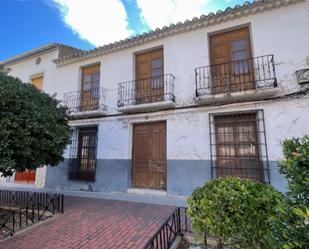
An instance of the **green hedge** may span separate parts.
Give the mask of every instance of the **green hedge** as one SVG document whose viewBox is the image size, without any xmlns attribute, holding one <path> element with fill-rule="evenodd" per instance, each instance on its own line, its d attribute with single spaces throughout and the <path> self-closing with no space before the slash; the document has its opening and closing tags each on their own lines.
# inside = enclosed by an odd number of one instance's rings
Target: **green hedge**
<svg viewBox="0 0 309 249">
<path fill-rule="evenodd" d="M 283 195 L 270 186 L 257 182 L 233 177 L 215 179 L 208 182 L 202 187 L 196 189 L 188 199 L 189 208 L 188 211 L 192 219 L 193 230 L 198 234 L 203 234 L 220 237 L 221 245 L 229 245 L 229 248 L 275 248 L 276 242 L 269 225 L 270 220 L 276 213 L 276 209 L 280 208 L 283 197 Z"/>
<path fill-rule="evenodd" d="M 272 224 L 272 228 L 277 239 L 278 248 L 291 249 L 309 249 L 309 136 L 305 136 L 302 138 L 294 138 L 283 141 L 283 149 L 284 159 L 281 163 L 281 172 L 285 175 L 288 180 L 288 187 L 289 191 L 286 197 L 283 208 L 279 209 L 276 216 L 273 220 Z"/>
</svg>

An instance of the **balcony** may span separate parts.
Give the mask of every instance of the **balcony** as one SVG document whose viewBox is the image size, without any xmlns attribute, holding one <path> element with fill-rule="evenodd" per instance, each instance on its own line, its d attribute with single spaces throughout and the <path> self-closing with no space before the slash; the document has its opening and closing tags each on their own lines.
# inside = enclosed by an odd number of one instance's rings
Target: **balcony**
<svg viewBox="0 0 309 249">
<path fill-rule="evenodd" d="M 119 83 L 118 94 L 118 111 L 123 112 L 131 113 L 135 112 L 167 109 L 175 106 L 174 85 L 174 81 L 175 77 L 171 74 L 163 75 L 142 79 Z"/>
<path fill-rule="evenodd" d="M 274 55 L 263 55 L 265 56 L 256 57 L 243 60 L 239 60 L 225 63 L 201 67 L 195 69 L 196 93 L 196 97 L 195 99 L 198 104 L 216 104 L 228 102 L 246 101 L 251 100 L 266 99 L 279 93 L 279 89 L 277 88 L 277 81 L 275 73 Z"/>
<path fill-rule="evenodd" d="M 77 91 L 71 92 L 64 94 L 64 98 L 63 102 L 69 109 L 71 113 L 70 113 L 73 118 L 88 117 L 101 116 L 106 115 L 107 107 L 104 103 L 105 98 L 104 97 L 104 88 L 93 88 L 86 91 Z"/>
</svg>

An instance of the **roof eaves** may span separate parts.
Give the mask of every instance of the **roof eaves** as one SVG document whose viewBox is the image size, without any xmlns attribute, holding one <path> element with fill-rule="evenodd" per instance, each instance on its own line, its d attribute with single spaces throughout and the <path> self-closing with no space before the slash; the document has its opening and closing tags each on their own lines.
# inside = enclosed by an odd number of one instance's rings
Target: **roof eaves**
<svg viewBox="0 0 309 249">
<path fill-rule="evenodd" d="M 58 48 L 59 45 L 56 43 L 49 43 L 45 45 L 38 48 L 35 48 L 23 53 L 17 55 L 6 59 L 0 62 L 1 65 L 5 65 L 6 66 L 14 63 L 34 56 L 40 54 L 45 53 L 48 51 L 54 50 Z"/>
<path fill-rule="evenodd" d="M 63 66 L 72 63 L 106 54 L 112 53 L 118 51 L 133 47 L 169 36 L 202 28 L 208 26 L 232 20 L 238 18 L 254 14 L 265 11 L 267 11 L 299 2 L 303 2 L 306 0 L 256 0 L 251 3 L 246 1 L 243 5 L 237 5 L 232 8 L 228 7 L 223 11 L 212 12 L 207 15 L 201 15 L 199 18 L 195 17 L 193 19 L 182 22 L 179 22 L 175 24 L 171 24 L 160 29 L 159 28 L 143 33 L 139 35 L 112 43 L 89 50 L 66 56 L 61 57 L 53 61 L 59 66 Z"/>
<path fill-rule="evenodd" d="M 23 60 L 31 58 L 35 56 L 56 50 L 61 48 L 65 48 L 77 51 L 83 51 L 83 50 L 67 45 L 60 43 L 48 43 L 48 44 L 29 50 L 25 52 L 6 59 L 2 61 L 0 61 L 0 65 L 7 66 Z"/>
</svg>

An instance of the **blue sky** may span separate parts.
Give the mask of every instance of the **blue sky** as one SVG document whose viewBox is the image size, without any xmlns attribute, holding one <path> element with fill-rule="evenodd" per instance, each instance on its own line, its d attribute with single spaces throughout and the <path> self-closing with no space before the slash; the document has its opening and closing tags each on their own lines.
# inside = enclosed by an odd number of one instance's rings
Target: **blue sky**
<svg viewBox="0 0 309 249">
<path fill-rule="evenodd" d="M 238 4 L 242 4 L 245 0 L 0 0 L 0 19 L 1 27 L 0 50 L 0 60 L 4 59 L 50 42 L 57 42 L 66 44 L 83 49 L 89 49 L 115 41 L 166 25 L 211 12 Z"/>
</svg>

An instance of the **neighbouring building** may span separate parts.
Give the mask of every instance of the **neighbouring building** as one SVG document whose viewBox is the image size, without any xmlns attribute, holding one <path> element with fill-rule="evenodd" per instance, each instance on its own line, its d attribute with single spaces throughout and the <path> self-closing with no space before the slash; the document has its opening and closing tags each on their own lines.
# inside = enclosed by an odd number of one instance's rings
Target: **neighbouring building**
<svg viewBox="0 0 309 249">
<path fill-rule="evenodd" d="M 309 0 L 265 0 L 245 4 L 159 29 L 88 51 L 84 51 L 59 44 L 51 44 L 0 62 L 11 74 L 36 85 L 45 92 L 56 94 L 71 110 L 72 143 L 65 152 L 65 160 L 57 167 L 46 166 L 25 176 L 26 172 L 16 172 L 13 177 L 2 179 L 2 183 L 11 186 L 30 186 L 61 190 L 121 191 L 149 193 L 159 190 L 171 195 L 188 195 L 197 187 L 214 177 L 232 175 L 253 179 L 270 184 L 282 192 L 286 190 L 286 181 L 279 172 L 278 163 L 282 158 L 281 142 L 287 138 L 302 136 L 309 133 Z"/>
</svg>

